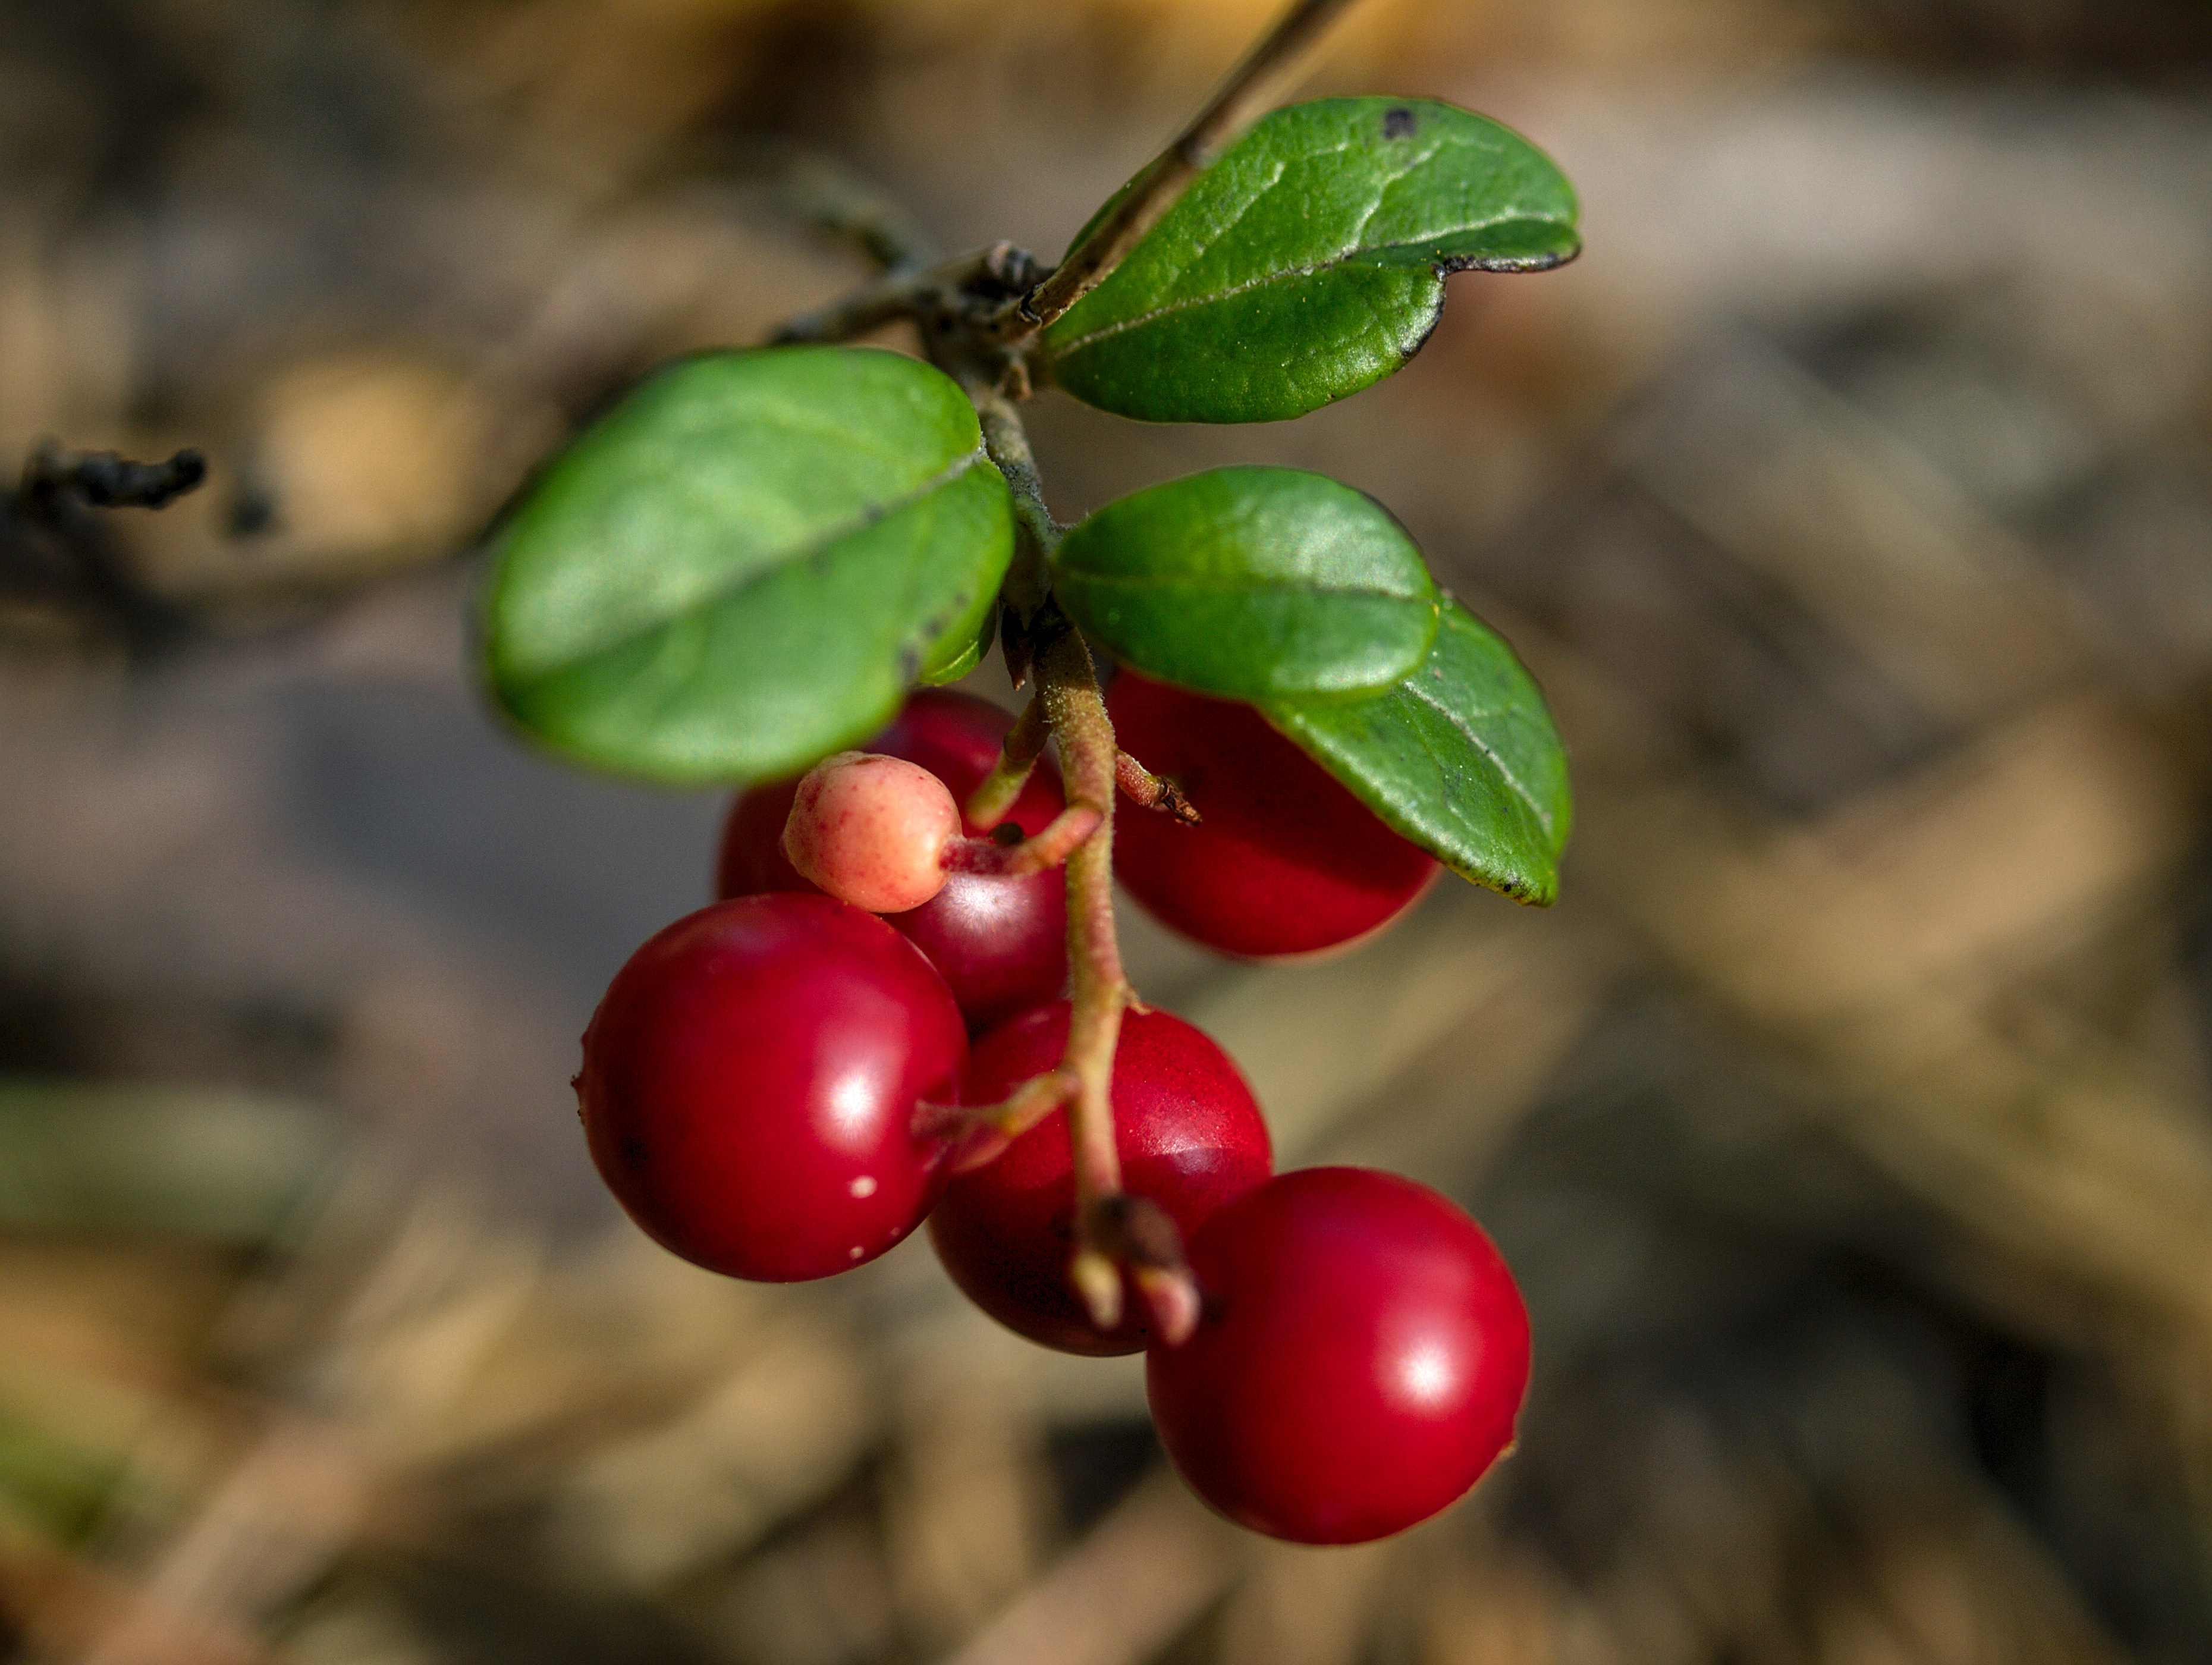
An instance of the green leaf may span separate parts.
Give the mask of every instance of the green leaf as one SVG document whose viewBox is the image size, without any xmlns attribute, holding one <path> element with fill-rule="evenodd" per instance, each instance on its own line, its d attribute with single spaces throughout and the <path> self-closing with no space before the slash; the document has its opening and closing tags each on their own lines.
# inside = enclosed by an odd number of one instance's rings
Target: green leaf
<svg viewBox="0 0 2212 1665">
<path fill-rule="evenodd" d="M 1381 696 L 1355 702 L 1273 703 L 1261 708 L 1265 715 L 1398 831 L 1468 878 L 1524 902 L 1549 906 L 1557 898 L 1559 860 L 1571 828 L 1571 802 L 1564 751 L 1539 689 L 1502 638 L 1447 597 L 1440 628 L 1426 663 Z"/>
<path fill-rule="evenodd" d="M 954 382 L 930 367 L 884 350 L 793 347 L 702 355 L 663 370 L 642 384 L 544 470 L 499 532 L 486 606 L 486 663 L 494 692 L 514 719 L 556 750 L 592 766 L 672 783 L 702 783 L 789 775 L 880 727 L 916 678 L 944 674 L 979 644 L 1012 550 L 1012 520 L 1006 482 L 984 456 L 975 411 Z"/>
<path fill-rule="evenodd" d="M 1245 422 L 1292 418 L 1365 386 L 1399 369 L 1425 343 L 1442 311 L 1444 273 L 1464 269 L 1523 272 L 1559 265 L 1579 252 L 1575 196 L 1565 178 L 1543 153 L 1499 124 L 1435 100 L 1346 98 L 1286 106 L 1267 117 L 1200 177 L 1108 278 L 1048 328 L 1042 339 L 1051 378 L 1078 399 L 1121 415 L 1152 421 Z"/>
<path fill-rule="evenodd" d="M 976 621 L 971 626 L 949 632 L 917 673 L 917 681 L 934 687 L 956 681 L 975 669 L 991 648 L 999 620 L 995 595 L 985 597 Z"/>
<path fill-rule="evenodd" d="M 1346 696 L 1384 688 L 1421 663 L 1438 628 L 1435 589 L 1415 545 L 1389 513 L 1359 492 L 1321 476 L 1283 468 L 1238 467 L 1212 470 L 1126 496 L 1089 517 L 1062 538 L 1053 557 L 1054 591 L 1064 612 L 1122 662 L 1158 679 L 1203 694 L 1254 702 L 1296 696 Z"/>
</svg>

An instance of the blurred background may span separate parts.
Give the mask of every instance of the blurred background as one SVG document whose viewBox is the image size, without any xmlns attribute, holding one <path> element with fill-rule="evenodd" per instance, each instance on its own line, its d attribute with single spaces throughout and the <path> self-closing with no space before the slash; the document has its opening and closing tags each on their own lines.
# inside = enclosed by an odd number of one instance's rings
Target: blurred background
<svg viewBox="0 0 2212 1665">
<path fill-rule="evenodd" d="M 208 454 L 210 483 L 166 511 L 0 517 L 0 1658 L 106 1665 L 2175 1665 L 2212 1659 L 2212 10 L 2173 0 L 1365 0 L 1304 90 L 1441 95 L 1499 116 L 1553 152 L 1584 192 L 1587 255 L 1557 275 L 1457 277 L 1437 337 L 1399 378 L 1296 424 L 1217 430 L 1130 425 L 1042 395 L 1031 425 L 1062 519 L 1140 484 L 1231 460 L 1322 468 L 1380 496 L 1545 683 L 1573 757 L 1581 817 L 1553 912 L 1448 884 L 1387 938 L 1319 967 L 1258 969 L 1213 960 L 1127 919 L 1139 990 L 1209 1028 L 1251 1074 L 1286 1164 L 1344 1159 L 1401 1168 L 1474 1207 L 1523 1281 L 1539 1358 L 1520 1449 L 1463 1505 L 1396 1540 L 1353 1551 L 1296 1551 L 1217 1523 L 1166 1473 L 1145 1419 L 1140 1364 L 1046 1355 L 966 1309 L 918 1240 L 850 1278 L 790 1289 L 727 1284 L 660 1255 L 620 1219 L 588 1169 L 567 1082 L 596 994 L 638 940 L 702 902 L 720 802 L 585 779 L 524 751 L 485 714 L 465 668 L 480 530 L 533 460 L 643 367 L 696 345 L 748 342 L 864 274 L 804 205 L 872 183 L 952 250 L 1006 236 L 1048 256 L 1176 126 L 1276 7 L 1258 0 L 11 0 L 0 9 L 0 479 L 39 444 Z"/>
</svg>

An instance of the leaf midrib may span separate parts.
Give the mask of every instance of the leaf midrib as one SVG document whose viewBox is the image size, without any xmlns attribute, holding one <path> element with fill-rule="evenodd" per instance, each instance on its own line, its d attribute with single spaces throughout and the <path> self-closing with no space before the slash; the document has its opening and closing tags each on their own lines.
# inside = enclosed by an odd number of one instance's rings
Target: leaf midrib
<svg viewBox="0 0 2212 1665">
<path fill-rule="evenodd" d="M 709 588 L 682 608 L 526 674 L 526 681 L 538 681 L 616 653 L 665 631 L 680 620 L 723 605 L 748 590 L 766 582 L 858 532 L 885 520 L 960 479 L 976 465 L 988 459 L 981 441 L 902 496 L 870 506 L 834 526 L 810 542 L 793 546 L 792 551 L 772 561 L 751 565 L 726 581 Z"/>
<path fill-rule="evenodd" d="M 1335 258 L 1308 266 L 1284 268 L 1238 285 L 1163 305 L 1094 331 L 1054 351 L 1054 359 L 1064 361 L 1103 340 L 1176 314 L 1218 304 L 1270 286 L 1297 281 L 1343 267 L 1365 256 L 1421 246 L 1427 240 L 1354 248 Z M 1523 212 L 1504 215 L 1451 228 L 1453 234 L 1483 230 L 1514 220 L 1528 220 L 1541 223 L 1564 223 L 1549 216 Z"/>
<path fill-rule="evenodd" d="M 1419 247 L 1433 237 L 1367 246 L 1358 241 L 1393 189 L 1447 149 L 1496 149 L 1478 138 L 1447 136 L 1383 182 L 1352 234 L 1352 244 L 1333 258 L 1304 265 L 1279 268 L 1237 285 L 1162 305 L 1080 336 L 1054 355 L 1066 360 L 1100 341 L 1178 313 L 1224 301 L 1270 285 L 1300 280 L 1343 266 L 1362 256 Z M 1241 207 L 1234 218 L 1196 249 L 1168 281 L 1175 283 L 1215 248 L 1255 208 L 1279 187 L 1288 166 L 1279 166 L 1274 177 Z M 1519 218 L 1559 224 L 1554 216 L 1519 208 L 1440 229 L 1435 235 L 1458 235 L 1484 230 Z M 1299 153 L 1298 161 L 1354 149 L 1349 142 L 1329 149 Z"/>
<path fill-rule="evenodd" d="M 1079 567 L 1062 567 L 1059 576 L 1098 585 L 1135 589 L 1182 589 L 1209 593 L 1243 593 L 1263 592 L 1386 599 L 1413 605 L 1436 605 L 1433 593 L 1398 592 L 1363 586 L 1328 586 L 1289 580 L 1242 581 L 1230 579 L 1139 575 L 1103 573 Z"/>
</svg>

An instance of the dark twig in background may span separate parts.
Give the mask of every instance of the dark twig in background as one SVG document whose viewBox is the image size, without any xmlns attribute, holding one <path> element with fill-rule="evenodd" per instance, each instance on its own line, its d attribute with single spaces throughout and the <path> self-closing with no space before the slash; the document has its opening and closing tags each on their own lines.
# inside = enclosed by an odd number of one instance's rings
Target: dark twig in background
<svg viewBox="0 0 2212 1665">
<path fill-rule="evenodd" d="M 207 470 L 203 455 L 189 448 L 155 464 L 134 461 L 111 452 L 71 453 L 46 444 L 29 455 L 16 491 L 0 506 L 0 594 L 9 593 L 70 610 L 116 629 L 136 656 L 171 646 L 191 632 L 186 614 L 141 581 L 93 508 L 139 507 L 159 510 L 204 483 Z"/>
<path fill-rule="evenodd" d="M 64 494 L 75 495 L 94 507 L 160 508 L 204 483 L 207 471 L 204 459 L 197 450 L 183 449 L 162 462 L 145 463 L 127 459 L 113 452 L 67 453 L 48 445 L 35 451 L 27 463 L 15 506 L 18 513 L 33 517 L 51 513 L 53 503 Z"/>
</svg>

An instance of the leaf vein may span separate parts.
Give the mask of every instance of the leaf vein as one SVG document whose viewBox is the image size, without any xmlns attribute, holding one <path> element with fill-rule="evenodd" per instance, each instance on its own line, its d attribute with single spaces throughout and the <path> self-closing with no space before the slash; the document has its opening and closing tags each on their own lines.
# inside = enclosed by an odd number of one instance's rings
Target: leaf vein
<svg viewBox="0 0 2212 1665">
<path fill-rule="evenodd" d="M 1364 586 L 1326 585 L 1295 580 L 1249 580 L 1200 576 L 1127 574 L 1104 573 L 1077 568 L 1064 569 L 1060 577 L 1088 584 L 1136 591 L 1194 592 L 1203 593 L 1269 593 L 1352 599 L 1375 599 L 1427 605 L 1432 598 L 1419 592 Z"/>
<path fill-rule="evenodd" d="M 1366 247 L 1353 247 L 1331 258 L 1309 265 L 1279 269 L 1228 288 L 1166 303 L 1101 327 L 1075 339 L 1054 355 L 1064 362 L 1105 340 L 1179 313 L 1213 305 L 1271 285 L 1302 280 L 1340 267 L 1360 256 L 1413 248 L 1434 238 Z M 1515 219 L 1543 218 L 1517 210 L 1443 229 L 1454 234 L 1480 231 Z"/>
<path fill-rule="evenodd" d="M 701 611 L 723 604 L 793 567 L 812 561 L 842 539 L 900 513 L 955 483 L 980 463 L 987 463 L 986 452 L 980 443 L 902 496 L 871 506 L 805 544 L 799 545 L 773 562 L 750 567 L 729 580 L 709 587 L 687 602 L 679 612 L 641 623 L 622 635 L 595 642 L 570 659 L 544 668 L 536 674 L 545 676 L 590 659 L 603 657 L 695 618 Z"/>
<path fill-rule="evenodd" d="M 1534 814 L 1548 838 L 1554 833 L 1553 817 L 1503 757 L 1455 711 L 1408 678 L 1402 685 L 1412 699 L 1433 709 L 1491 762 L 1501 777 Z"/>
<path fill-rule="evenodd" d="M 1340 261 L 1361 247 L 1367 231 L 1393 189 L 1416 171 L 1428 164 L 1443 146 L 1440 141 L 1411 161 L 1404 167 L 1382 180 L 1373 200 L 1362 216 L 1359 223 L 1352 234 L 1349 251 L 1339 257 Z"/>
</svg>

